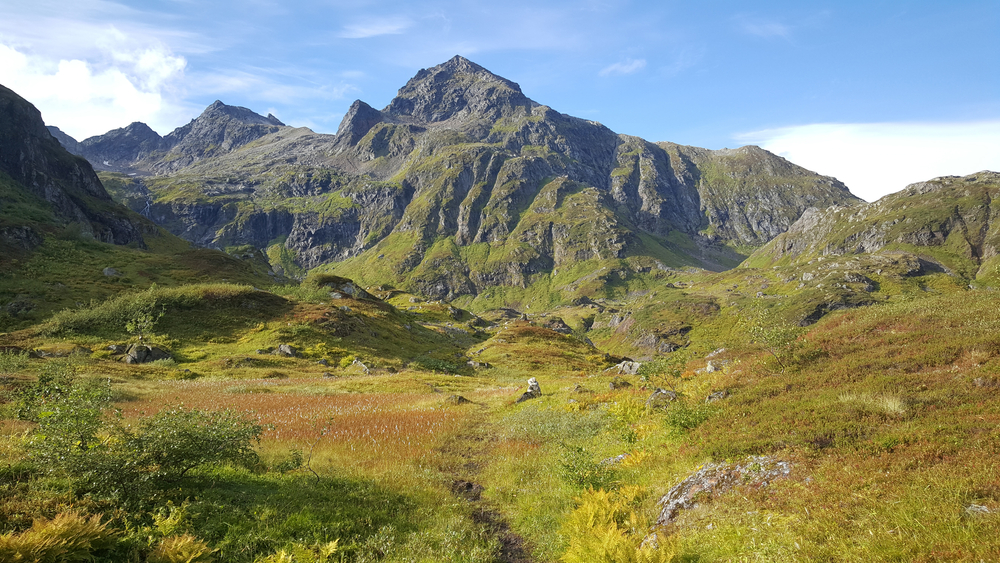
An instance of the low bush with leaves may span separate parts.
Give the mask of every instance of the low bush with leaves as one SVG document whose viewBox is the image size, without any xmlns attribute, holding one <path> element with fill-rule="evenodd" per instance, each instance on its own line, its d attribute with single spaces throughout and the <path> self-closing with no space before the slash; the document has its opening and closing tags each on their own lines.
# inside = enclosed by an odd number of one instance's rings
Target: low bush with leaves
<svg viewBox="0 0 1000 563">
<path fill-rule="evenodd" d="M 233 411 L 204 411 L 179 407 L 168 408 L 131 425 L 117 416 L 108 416 L 106 412 L 110 402 L 110 383 L 100 385 L 70 385 L 58 395 L 49 394 L 36 410 L 38 426 L 28 446 L 31 460 L 48 471 L 62 473 L 72 478 L 79 491 L 127 502 L 142 502 L 150 491 L 175 486 L 191 469 L 210 464 L 254 465 L 259 461 L 252 445 L 259 440 L 264 428 L 247 415 Z"/>
</svg>

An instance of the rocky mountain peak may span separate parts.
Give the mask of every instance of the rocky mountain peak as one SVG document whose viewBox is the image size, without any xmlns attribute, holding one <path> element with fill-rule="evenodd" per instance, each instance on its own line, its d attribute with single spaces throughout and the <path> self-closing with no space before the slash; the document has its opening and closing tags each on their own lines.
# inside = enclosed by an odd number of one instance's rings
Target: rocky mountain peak
<svg viewBox="0 0 1000 563">
<path fill-rule="evenodd" d="M 375 125 L 383 120 L 382 113 L 360 100 L 356 100 L 350 107 L 348 111 L 345 115 L 338 129 L 337 133 L 338 139 L 343 139 L 351 145 L 355 144 Z"/>
<path fill-rule="evenodd" d="M 496 75 L 482 67 L 460 56 L 456 56 L 446 62 L 429 69 L 421 69 L 398 93 L 383 113 L 396 118 L 412 118 L 425 122 L 441 122 L 455 117 L 492 120 L 509 113 L 516 107 L 531 107 L 536 104 L 527 98 L 516 83 Z"/>
<path fill-rule="evenodd" d="M 210 105 L 206 109 L 196 121 L 199 119 L 210 119 L 222 117 L 230 118 L 246 124 L 255 124 L 277 126 L 284 126 L 286 125 L 271 114 L 266 117 L 260 115 L 245 107 L 228 105 L 219 100 L 217 100 Z"/>
</svg>

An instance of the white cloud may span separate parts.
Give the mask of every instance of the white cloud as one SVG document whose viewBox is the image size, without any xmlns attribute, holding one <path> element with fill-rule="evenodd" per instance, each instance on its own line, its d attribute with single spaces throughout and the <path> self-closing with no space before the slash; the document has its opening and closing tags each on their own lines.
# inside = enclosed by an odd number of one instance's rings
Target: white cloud
<svg viewBox="0 0 1000 563">
<path fill-rule="evenodd" d="M 367 38 L 385 35 L 390 35 L 401 34 L 413 24 L 408 18 L 398 17 L 394 18 L 375 20 L 368 20 L 344 26 L 339 36 L 340 38 L 354 39 Z"/>
<path fill-rule="evenodd" d="M 989 121 L 946 123 L 902 123 L 814 124 L 779 128 L 738 135 L 736 139 L 742 143 L 756 144 L 810 170 L 835 177 L 844 182 L 854 194 L 868 201 L 873 201 L 885 195 L 901 190 L 908 184 L 946 175 L 966 175 L 985 170 L 1000 171 L 1000 120 Z"/>
<path fill-rule="evenodd" d="M 646 66 L 646 59 L 626 59 L 626 61 L 612 64 L 602 69 L 599 73 L 600 76 L 621 75 L 625 75 L 634 73 L 642 69 Z"/>
<path fill-rule="evenodd" d="M 123 49 L 107 50 L 105 62 L 97 63 L 76 59 L 54 60 L 39 56 L 32 56 L 0 43 L 0 81 L 37 107 L 42 113 L 47 124 L 55 125 L 79 140 L 106 132 L 111 128 L 124 126 L 134 121 L 143 121 L 156 128 L 173 117 L 164 94 L 183 73 L 186 63 L 185 58 L 175 56 L 162 47 L 149 47 L 136 50 Z"/>
</svg>

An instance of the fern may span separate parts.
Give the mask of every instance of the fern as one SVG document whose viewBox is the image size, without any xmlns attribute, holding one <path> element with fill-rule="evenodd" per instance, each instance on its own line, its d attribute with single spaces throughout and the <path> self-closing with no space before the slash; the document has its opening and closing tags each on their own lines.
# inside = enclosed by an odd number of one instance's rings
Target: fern
<svg viewBox="0 0 1000 563">
<path fill-rule="evenodd" d="M 0 560 L 16 562 L 20 561 L 38 563 L 68 563 L 93 560 L 93 553 L 113 547 L 117 539 L 117 533 L 99 520 L 100 516 L 86 517 L 73 512 L 58 514 L 53 520 L 37 519 L 30 529 L 20 534 L 7 534 L 0 536 Z"/>
<path fill-rule="evenodd" d="M 211 554 L 215 551 L 210 548 L 207 543 L 187 534 L 163 538 L 157 548 L 150 553 L 147 559 L 147 563 L 212 563 L 214 559 Z"/>
</svg>

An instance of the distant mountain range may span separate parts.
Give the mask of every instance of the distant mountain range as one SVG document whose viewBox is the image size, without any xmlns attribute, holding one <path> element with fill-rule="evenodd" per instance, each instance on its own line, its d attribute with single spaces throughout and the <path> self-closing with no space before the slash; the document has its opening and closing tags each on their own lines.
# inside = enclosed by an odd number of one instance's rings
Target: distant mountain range
<svg viewBox="0 0 1000 563">
<path fill-rule="evenodd" d="M 162 138 L 142 122 L 77 143 L 52 127 L 60 143 L 92 163 L 115 198 L 178 235 L 200 245 L 223 248 L 248 244 L 268 252 L 273 264 L 290 272 L 313 267 L 348 268 L 365 282 L 398 284 L 439 298 L 478 293 L 489 286 L 522 286 L 585 263 L 597 268 L 605 261 L 631 261 L 634 268 L 695 266 L 712 270 L 728 269 L 791 226 L 807 210 L 861 203 L 840 181 L 813 173 L 755 146 L 713 151 L 618 134 L 598 123 L 567 116 L 527 98 L 518 85 L 458 56 L 443 64 L 418 72 L 381 112 L 358 100 L 351 106 L 335 136 L 286 126 L 276 118 L 215 102 L 196 119 Z"/>
</svg>

